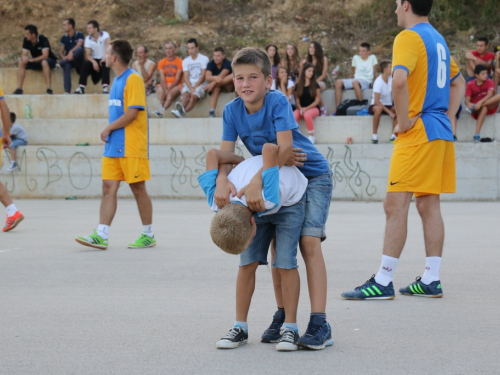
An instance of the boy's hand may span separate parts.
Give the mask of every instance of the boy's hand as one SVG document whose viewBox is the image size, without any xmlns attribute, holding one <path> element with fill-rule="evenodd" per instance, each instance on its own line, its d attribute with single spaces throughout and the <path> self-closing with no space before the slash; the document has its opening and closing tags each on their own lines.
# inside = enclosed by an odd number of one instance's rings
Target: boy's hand
<svg viewBox="0 0 500 375">
<path fill-rule="evenodd" d="M 308 154 L 300 152 L 303 150 L 300 148 L 293 148 L 292 151 L 293 151 L 292 155 L 289 160 L 285 163 L 285 166 L 303 166 L 305 161 L 307 160 L 307 155 Z"/>
<path fill-rule="evenodd" d="M 238 193 L 237 197 L 240 198 L 245 195 L 247 205 L 249 209 L 255 212 L 261 212 L 265 211 L 265 207 L 263 198 L 262 193 L 262 183 L 255 182 L 251 182 L 251 183 L 242 188 Z"/>
<path fill-rule="evenodd" d="M 412 129 L 419 118 L 420 118 L 421 114 L 418 114 L 418 115 L 410 119 L 407 127 L 405 127 L 405 129 L 398 123 L 394 129 L 393 132 L 397 137 L 398 135 L 398 134 L 406 132 Z"/>
<path fill-rule="evenodd" d="M 107 142 L 106 138 L 110 135 L 111 131 L 106 128 L 105 128 L 101 134 L 101 139 L 103 142 Z"/>
<path fill-rule="evenodd" d="M 216 183 L 216 189 L 214 195 L 214 199 L 216 204 L 219 209 L 221 209 L 230 203 L 229 195 L 232 194 L 233 197 L 237 195 L 237 191 L 234 185 L 227 178 L 220 180 L 218 179 Z"/>
<path fill-rule="evenodd" d="M 5 150 L 6 149 L 10 146 L 11 142 L 11 139 L 9 135 L 8 134 L 4 134 L 2 140 L 2 146 Z"/>
</svg>

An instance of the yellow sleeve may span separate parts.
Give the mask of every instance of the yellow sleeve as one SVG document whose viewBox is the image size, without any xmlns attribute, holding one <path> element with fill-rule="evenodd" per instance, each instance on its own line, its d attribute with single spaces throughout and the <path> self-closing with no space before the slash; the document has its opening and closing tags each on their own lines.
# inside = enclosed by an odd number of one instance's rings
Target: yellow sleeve
<svg viewBox="0 0 500 375">
<path fill-rule="evenodd" d="M 4 94 L 1 87 L 0 88 L 0 98 L 3 98 Z"/>
<path fill-rule="evenodd" d="M 414 32 L 408 30 L 404 30 L 397 36 L 394 42 L 393 49 L 393 59 L 392 64 L 393 74 L 396 69 L 403 69 L 407 71 L 408 75 L 412 73 L 415 68 L 416 64 L 418 60 L 418 49 L 416 48 L 417 44 L 415 37 L 419 35 Z"/>
<path fill-rule="evenodd" d="M 452 81 L 457 78 L 460 74 L 460 70 L 453 58 L 450 58 L 450 81 Z"/>
<path fill-rule="evenodd" d="M 146 110 L 146 99 L 144 83 L 143 81 L 137 73 L 133 73 L 127 78 L 127 82 L 125 88 L 124 96 L 125 112 L 130 108 L 137 108 L 140 110 Z"/>
</svg>

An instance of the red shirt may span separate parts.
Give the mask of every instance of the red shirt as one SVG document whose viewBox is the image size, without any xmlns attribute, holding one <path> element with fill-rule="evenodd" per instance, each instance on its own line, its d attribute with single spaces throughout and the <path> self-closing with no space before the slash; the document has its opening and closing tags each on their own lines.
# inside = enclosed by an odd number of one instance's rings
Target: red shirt
<svg viewBox="0 0 500 375">
<path fill-rule="evenodd" d="M 487 79 L 484 83 L 478 86 L 475 79 L 468 82 L 466 86 L 466 91 L 465 96 L 470 98 L 471 103 L 475 104 L 481 100 L 487 95 L 489 91 L 494 91 L 494 83 L 491 79 Z"/>
<path fill-rule="evenodd" d="M 491 52 L 487 52 L 483 55 L 485 56 L 480 56 L 476 49 L 470 52 L 475 56 L 475 57 L 480 59 L 485 62 L 492 61 L 495 59 L 495 54 Z M 489 67 L 488 71 L 488 74 L 491 74 L 491 69 Z"/>
</svg>

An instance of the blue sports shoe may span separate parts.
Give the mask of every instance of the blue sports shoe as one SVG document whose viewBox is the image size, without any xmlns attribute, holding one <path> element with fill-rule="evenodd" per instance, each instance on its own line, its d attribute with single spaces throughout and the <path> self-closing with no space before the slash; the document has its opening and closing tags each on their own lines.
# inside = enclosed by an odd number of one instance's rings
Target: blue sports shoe
<svg viewBox="0 0 500 375">
<path fill-rule="evenodd" d="M 309 323 L 306 331 L 304 335 L 300 337 L 297 343 L 299 347 L 316 350 L 320 350 L 333 345 L 334 341 L 331 334 L 331 328 L 328 322 L 324 321 L 324 319 L 316 316 L 314 316 Z"/>
<path fill-rule="evenodd" d="M 432 282 L 428 285 L 421 282 L 421 277 L 417 277 L 415 282 L 406 287 L 400 289 L 399 292 L 404 295 L 416 296 L 432 298 L 441 298 L 443 295 L 443 293 L 440 280 Z"/>
<path fill-rule="evenodd" d="M 276 343 L 280 341 L 281 337 L 281 329 L 283 324 L 285 320 L 285 311 L 279 309 L 275 313 L 271 324 L 262 335 L 261 342 L 266 343 Z"/>
<path fill-rule="evenodd" d="M 395 295 L 392 281 L 388 286 L 384 286 L 375 282 L 375 274 L 362 285 L 357 287 L 353 291 L 341 293 L 341 295 L 344 299 L 355 300 L 361 300 L 376 299 L 387 300 L 394 299 Z"/>
</svg>

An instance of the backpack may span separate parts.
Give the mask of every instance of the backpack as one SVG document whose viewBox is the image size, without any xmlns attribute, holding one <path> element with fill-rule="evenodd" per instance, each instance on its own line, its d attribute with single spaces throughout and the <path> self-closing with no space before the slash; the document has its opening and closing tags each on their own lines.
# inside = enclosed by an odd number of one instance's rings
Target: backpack
<svg viewBox="0 0 500 375">
<path fill-rule="evenodd" d="M 355 99 L 346 99 L 338 106 L 336 112 L 336 116 L 346 116 L 347 114 L 347 108 L 354 106 L 364 105 L 366 101 L 359 101 Z"/>
</svg>

